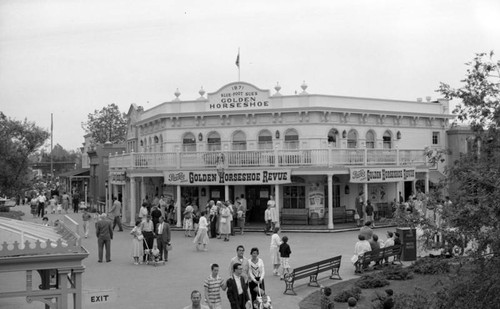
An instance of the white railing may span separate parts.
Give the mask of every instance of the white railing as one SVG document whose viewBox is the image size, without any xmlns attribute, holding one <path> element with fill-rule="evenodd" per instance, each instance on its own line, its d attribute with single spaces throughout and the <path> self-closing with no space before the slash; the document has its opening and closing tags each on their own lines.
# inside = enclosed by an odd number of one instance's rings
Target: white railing
<svg viewBox="0 0 500 309">
<path fill-rule="evenodd" d="M 161 170 L 170 169 L 201 168 L 214 168 L 221 164 L 227 167 L 267 167 L 271 166 L 280 167 L 286 166 L 291 167 L 307 166 L 326 167 L 338 166 L 409 165 L 426 165 L 424 150 L 406 149 L 402 150 L 396 149 L 346 149 L 328 148 L 326 149 L 269 150 L 222 151 L 206 152 L 175 152 L 161 153 L 157 152 L 129 153 L 110 155 L 109 160 L 110 169 L 157 169 Z"/>
</svg>

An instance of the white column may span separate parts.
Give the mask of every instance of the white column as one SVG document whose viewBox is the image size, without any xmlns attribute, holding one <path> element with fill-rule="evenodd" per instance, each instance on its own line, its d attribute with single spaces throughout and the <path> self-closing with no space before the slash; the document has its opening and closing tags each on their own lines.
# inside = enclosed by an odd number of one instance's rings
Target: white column
<svg viewBox="0 0 500 309">
<path fill-rule="evenodd" d="M 181 187 L 179 184 L 177 187 L 176 185 L 177 191 L 176 201 L 177 217 L 177 222 L 176 226 L 178 227 L 182 227 L 181 216 Z"/>
<path fill-rule="evenodd" d="M 333 175 L 329 175 L 331 174 L 327 175 L 328 181 L 328 229 L 334 229 L 333 216 L 333 178 L 332 180 Z"/>
<path fill-rule="evenodd" d="M 130 224 L 131 226 L 135 226 L 136 205 L 136 182 L 134 177 L 130 177 Z"/>
<path fill-rule="evenodd" d="M 429 176 L 430 171 L 428 169 L 425 174 L 425 193 L 428 194 L 429 194 L 429 180 L 430 182 L 429 178 L 430 174 Z"/>
<path fill-rule="evenodd" d="M 141 196 L 140 201 L 141 205 L 144 200 L 146 196 L 146 189 L 145 180 L 143 176 L 141 179 Z"/>
<path fill-rule="evenodd" d="M 108 192 L 106 192 L 107 196 L 108 196 L 107 201 L 107 209 L 108 211 L 111 207 L 113 202 L 112 198 L 113 194 L 113 187 L 116 185 L 112 185 L 109 181 L 108 183 Z M 118 197 L 116 194 L 115 197 Z"/>
<path fill-rule="evenodd" d="M 229 186 L 227 185 L 224 186 L 225 192 L 225 201 L 230 200 L 229 191 Z M 234 203 L 234 200 L 233 201 Z"/>
<path fill-rule="evenodd" d="M 280 189 L 280 185 L 276 184 L 275 187 L 275 197 L 274 195 L 276 206 L 276 210 L 278 226 L 280 226 L 280 202 L 281 198 Z"/>
<path fill-rule="evenodd" d="M 412 183 L 412 195 L 415 195 L 416 193 L 416 181 L 418 180 L 413 180 Z"/>
</svg>

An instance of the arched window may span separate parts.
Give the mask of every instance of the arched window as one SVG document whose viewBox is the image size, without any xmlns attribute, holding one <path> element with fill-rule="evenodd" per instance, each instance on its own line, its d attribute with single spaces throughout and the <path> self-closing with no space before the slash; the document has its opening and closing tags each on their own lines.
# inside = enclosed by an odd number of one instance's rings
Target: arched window
<svg viewBox="0 0 500 309">
<path fill-rule="evenodd" d="M 267 130 L 264 130 L 260 132 L 258 138 L 258 148 L 261 150 L 272 149 L 273 144 L 272 141 L 272 136 L 271 132 Z"/>
<path fill-rule="evenodd" d="M 220 151 L 221 149 L 221 140 L 220 135 L 216 132 L 212 132 L 208 134 L 207 141 L 208 151 Z"/>
<path fill-rule="evenodd" d="M 284 149 L 299 149 L 299 137 L 297 131 L 294 129 L 288 129 L 285 134 Z"/>
<path fill-rule="evenodd" d="M 348 132 L 347 141 L 347 147 L 350 148 L 357 148 L 357 139 L 358 141 L 357 133 L 355 130 L 351 130 Z"/>
<path fill-rule="evenodd" d="M 375 137 L 374 132 L 370 130 L 366 134 L 366 148 L 371 149 L 375 148 Z"/>
<path fill-rule="evenodd" d="M 328 145 L 331 145 L 333 147 L 337 147 L 338 133 L 339 132 L 335 129 L 331 129 L 328 133 Z"/>
<path fill-rule="evenodd" d="M 196 140 L 194 134 L 190 133 L 186 133 L 183 138 L 182 145 L 182 151 L 185 152 L 195 152 L 196 150 Z"/>
<path fill-rule="evenodd" d="M 385 131 L 383 135 L 383 148 L 386 149 L 391 149 L 392 147 L 392 136 L 390 132 L 391 131 Z"/>
<path fill-rule="evenodd" d="M 232 145 L 232 150 L 246 150 L 247 148 L 246 141 L 246 137 L 245 133 L 241 131 L 238 131 L 233 134 Z"/>
</svg>

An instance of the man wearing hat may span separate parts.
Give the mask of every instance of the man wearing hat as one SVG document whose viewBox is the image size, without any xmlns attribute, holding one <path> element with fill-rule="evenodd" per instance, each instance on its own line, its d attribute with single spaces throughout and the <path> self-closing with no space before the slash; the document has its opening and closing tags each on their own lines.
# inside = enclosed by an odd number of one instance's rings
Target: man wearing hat
<svg viewBox="0 0 500 309">
<path fill-rule="evenodd" d="M 106 213 L 100 214 L 99 220 L 96 224 L 96 234 L 98 242 L 98 263 L 102 263 L 104 245 L 106 248 L 106 262 L 111 262 L 111 241 L 113 238 L 113 230 L 111 221 L 107 217 Z"/>
</svg>

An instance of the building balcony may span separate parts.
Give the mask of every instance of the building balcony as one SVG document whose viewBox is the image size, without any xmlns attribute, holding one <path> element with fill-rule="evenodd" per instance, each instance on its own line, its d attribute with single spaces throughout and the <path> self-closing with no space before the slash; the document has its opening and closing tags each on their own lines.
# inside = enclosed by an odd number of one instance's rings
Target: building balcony
<svg viewBox="0 0 500 309">
<path fill-rule="evenodd" d="M 426 165 L 426 158 L 422 149 L 346 149 L 329 148 L 325 149 L 269 150 L 223 151 L 199 152 L 152 152 L 136 153 L 110 154 L 109 161 L 109 170 L 144 169 L 162 170 L 189 169 L 212 169 L 222 165 L 226 168 L 232 168 L 287 167 L 291 168 L 302 167 L 323 167 L 327 168 L 338 167 L 371 166 L 417 166 Z"/>
</svg>

